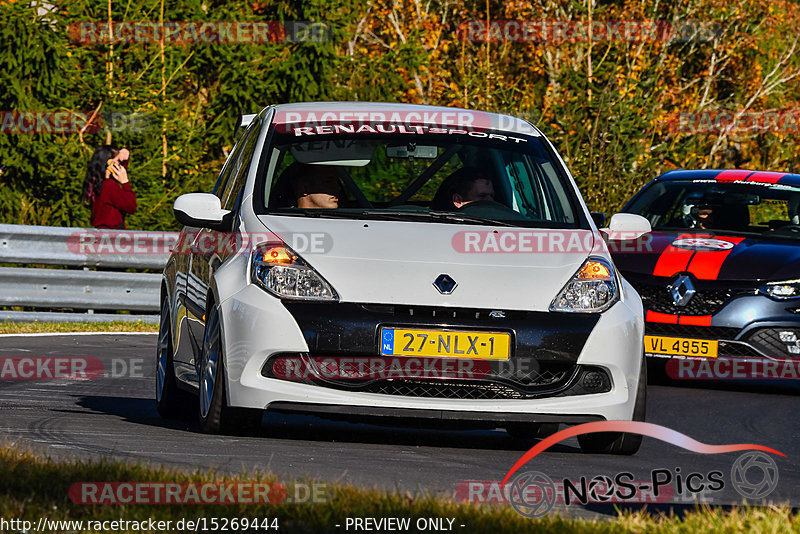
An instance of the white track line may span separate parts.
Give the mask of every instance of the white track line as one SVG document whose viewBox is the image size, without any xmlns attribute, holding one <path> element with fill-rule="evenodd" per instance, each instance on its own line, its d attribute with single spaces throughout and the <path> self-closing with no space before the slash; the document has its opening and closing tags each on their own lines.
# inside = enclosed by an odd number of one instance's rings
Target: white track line
<svg viewBox="0 0 800 534">
<path fill-rule="evenodd" d="M 0 334 L 0 338 L 7 337 L 34 337 L 57 336 L 80 336 L 103 335 L 157 335 L 159 332 L 55 332 L 53 333 L 12 333 Z"/>
</svg>

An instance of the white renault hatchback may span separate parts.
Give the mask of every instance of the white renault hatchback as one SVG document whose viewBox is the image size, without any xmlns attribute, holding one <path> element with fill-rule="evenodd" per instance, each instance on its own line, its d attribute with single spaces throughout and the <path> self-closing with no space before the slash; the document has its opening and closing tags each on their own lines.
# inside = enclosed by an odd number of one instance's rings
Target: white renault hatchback
<svg viewBox="0 0 800 534">
<path fill-rule="evenodd" d="M 263 410 L 378 423 L 417 422 L 500 428 L 525 437 L 541 437 L 558 429 L 558 425 L 603 420 L 644 420 L 646 391 L 642 302 L 629 283 L 620 276 L 566 166 L 546 136 L 528 122 L 507 116 L 452 108 L 376 103 L 308 103 L 272 106 L 243 119 L 234 145 L 212 193 L 183 194 L 174 204 L 175 216 L 186 228 L 164 271 L 155 401 L 162 416 L 175 416 L 191 404 L 206 432 L 234 431 L 260 424 Z M 584 451 L 631 454 L 639 448 L 640 436 L 604 433 L 580 436 Z M 625 213 L 611 218 L 611 231 L 649 232 L 647 220 Z"/>
</svg>

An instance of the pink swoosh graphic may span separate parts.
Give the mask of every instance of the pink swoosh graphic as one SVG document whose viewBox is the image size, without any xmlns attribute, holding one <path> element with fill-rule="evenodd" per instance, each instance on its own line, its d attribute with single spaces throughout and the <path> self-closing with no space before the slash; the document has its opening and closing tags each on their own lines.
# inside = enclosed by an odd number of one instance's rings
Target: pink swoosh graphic
<svg viewBox="0 0 800 534">
<path fill-rule="evenodd" d="M 703 454 L 716 454 L 747 450 L 757 450 L 771 453 L 786 457 L 786 455 L 774 449 L 762 445 L 748 444 L 711 445 L 700 442 L 684 434 L 663 426 L 639 421 L 601 421 L 581 424 L 564 429 L 544 439 L 534 446 L 517 461 L 508 472 L 503 480 L 502 485 L 506 484 L 509 479 L 517 470 L 536 456 L 550 447 L 566 439 L 579 435 L 597 432 L 624 432 L 638 434 L 655 438 L 691 451 Z"/>
</svg>

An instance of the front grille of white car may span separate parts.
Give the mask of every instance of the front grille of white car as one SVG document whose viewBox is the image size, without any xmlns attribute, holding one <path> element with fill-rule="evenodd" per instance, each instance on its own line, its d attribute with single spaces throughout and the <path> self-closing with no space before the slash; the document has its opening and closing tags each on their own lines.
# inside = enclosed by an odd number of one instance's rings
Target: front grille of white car
<svg viewBox="0 0 800 534">
<path fill-rule="evenodd" d="M 319 376 L 287 378 L 287 361 L 301 359 L 307 362 L 332 359 L 319 356 L 310 356 L 304 353 L 283 353 L 272 356 L 263 366 L 261 374 L 268 378 L 287 379 L 329 388 L 356 392 L 398 396 L 433 398 L 483 400 L 520 399 L 600 393 L 611 391 L 611 380 L 606 371 L 598 367 L 542 362 L 536 370 L 528 370 L 514 375 L 502 374 L 490 375 L 480 380 L 456 379 L 426 379 L 405 377 L 397 378 L 362 378 L 352 377 L 335 379 Z"/>
<path fill-rule="evenodd" d="M 382 380 L 364 387 L 358 391 L 388 395 L 416 397 L 453 399 L 488 400 L 507 399 L 522 399 L 530 396 L 511 387 L 502 384 L 492 383 L 467 383 L 413 380 Z"/>
</svg>

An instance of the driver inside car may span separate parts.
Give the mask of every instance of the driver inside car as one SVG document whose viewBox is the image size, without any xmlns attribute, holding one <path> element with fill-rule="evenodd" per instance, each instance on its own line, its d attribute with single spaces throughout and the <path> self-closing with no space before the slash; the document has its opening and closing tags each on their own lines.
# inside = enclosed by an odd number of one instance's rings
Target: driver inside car
<svg viewBox="0 0 800 534">
<path fill-rule="evenodd" d="M 707 229 L 714 225 L 714 207 L 709 204 L 697 206 L 697 211 L 694 216 L 697 223 L 696 228 Z"/>
<path fill-rule="evenodd" d="M 291 181 L 292 187 L 296 201 L 296 207 L 303 209 L 337 209 L 339 205 L 339 198 L 342 191 L 335 167 L 324 165 L 294 164 L 298 166 L 293 171 L 294 176 Z"/>
<path fill-rule="evenodd" d="M 703 203 L 694 205 L 688 204 L 683 206 L 684 220 L 688 228 L 707 229 L 715 225 L 715 210 L 712 204 Z"/>
</svg>

